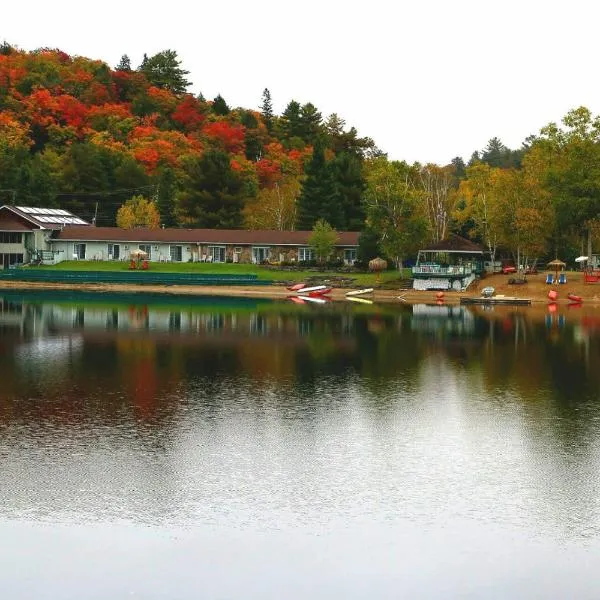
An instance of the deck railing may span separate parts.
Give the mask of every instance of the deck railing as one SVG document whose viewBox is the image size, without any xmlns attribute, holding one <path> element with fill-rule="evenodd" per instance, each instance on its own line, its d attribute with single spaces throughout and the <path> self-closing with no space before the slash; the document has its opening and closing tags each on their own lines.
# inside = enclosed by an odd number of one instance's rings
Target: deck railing
<svg viewBox="0 0 600 600">
<path fill-rule="evenodd" d="M 454 275 L 465 276 L 472 274 L 475 270 L 473 266 L 467 265 L 452 265 L 445 267 L 438 265 L 419 265 L 412 267 L 412 275 L 419 274 L 417 275 L 450 276 Z"/>
</svg>

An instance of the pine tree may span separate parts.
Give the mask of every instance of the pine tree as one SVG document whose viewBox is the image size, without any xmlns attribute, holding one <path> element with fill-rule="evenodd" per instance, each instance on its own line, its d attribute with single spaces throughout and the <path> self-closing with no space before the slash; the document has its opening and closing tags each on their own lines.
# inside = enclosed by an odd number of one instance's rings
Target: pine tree
<svg viewBox="0 0 600 600">
<path fill-rule="evenodd" d="M 312 103 L 306 103 L 301 107 L 299 117 L 299 136 L 308 144 L 314 144 L 317 138 L 322 132 L 322 115 Z"/>
<path fill-rule="evenodd" d="M 129 72 L 132 70 L 131 67 L 131 62 L 129 57 L 127 54 L 123 54 L 121 58 L 119 63 L 116 67 L 117 72 L 118 71 L 122 71 Z"/>
<path fill-rule="evenodd" d="M 283 136 L 289 140 L 294 137 L 301 137 L 300 113 L 301 107 L 297 101 L 293 100 L 288 103 L 280 118 L 280 123 Z"/>
<path fill-rule="evenodd" d="M 185 78 L 190 72 L 180 67 L 181 63 L 177 56 L 176 52 L 172 50 L 164 50 L 149 58 L 144 53 L 144 58 L 139 69 L 147 78 L 150 83 L 157 87 L 168 90 L 175 94 L 183 94 L 191 83 Z"/>
<path fill-rule="evenodd" d="M 269 89 L 265 88 L 262 95 L 262 103 L 260 109 L 266 126 L 269 131 L 273 130 L 272 129 L 273 123 L 273 109 L 271 95 Z"/>
<path fill-rule="evenodd" d="M 338 230 L 359 231 L 364 228 L 365 216 L 363 204 L 363 196 L 366 185 L 362 171 L 362 161 L 355 154 L 347 152 L 341 152 L 329 163 L 328 167 L 331 171 L 336 194 L 335 199 L 341 214 L 341 219 L 337 225 Z"/>
<path fill-rule="evenodd" d="M 319 219 L 323 219 L 337 229 L 339 224 L 343 219 L 340 209 L 331 168 L 325 159 L 323 142 L 319 138 L 314 146 L 312 159 L 306 169 L 306 178 L 298 201 L 297 224 L 297 230 L 310 230 Z"/>
<path fill-rule="evenodd" d="M 212 106 L 212 110 L 216 115 L 225 116 L 230 113 L 230 109 L 225 100 L 219 93 L 214 99 Z"/>
<path fill-rule="evenodd" d="M 174 171 L 169 167 L 163 167 L 159 174 L 157 196 L 156 200 L 158 209 L 160 214 L 161 225 L 165 227 L 175 227 L 177 223 L 175 212 L 175 198 L 177 190 L 177 181 Z"/>
<path fill-rule="evenodd" d="M 242 212 L 245 198 L 243 181 L 231 168 L 229 154 L 219 150 L 208 150 L 199 159 L 195 158 L 185 165 L 187 179 L 185 187 L 180 196 L 180 207 L 186 219 L 196 227 L 215 228 L 237 228 L 241 226 L 243 221 Z"/>
</svg>

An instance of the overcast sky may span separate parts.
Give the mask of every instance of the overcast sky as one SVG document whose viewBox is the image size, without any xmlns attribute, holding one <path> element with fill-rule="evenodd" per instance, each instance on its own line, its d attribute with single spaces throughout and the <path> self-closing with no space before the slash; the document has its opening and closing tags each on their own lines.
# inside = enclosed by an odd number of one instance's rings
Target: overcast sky
<svg viewBox="0 0 600 600">
<path fill-rule="evenodd" d="M 193 83 L 189 90 L 211 99 L 220 92 L 231 106 L 258 108 L 263 88 L 269 87 L 278 114 L 291 99 L 315 104 L 325 117 L 334 111 L 396 160 L 446 163 L 459 154 L 467 160 L 474 150 L 484 148 L 489 138 L 496 136 L 511 148 L 519 148 L 524 138 L 552 120 L 558 122 L 569 109 L 584 105 L 600 113 L 597 30 L 600 22 L 600 3 L 593 0 L 505 0 L 501 3 L 482 0 L 303 0 L 297 3 L 284 0 L 173 0 L 169 1 L 107 0 L 100 2 L 33 0 L 3 3 L 0 19 L 0 38 L 28 51 L 40 47 L 57 47 L 70 54 L 102 59 L 114 67 L 124 53 L 129 55 L 133 66 L 138 66 L 144 52 L 150 55 L 165 49 L 176 50 Z"/>
</svg>

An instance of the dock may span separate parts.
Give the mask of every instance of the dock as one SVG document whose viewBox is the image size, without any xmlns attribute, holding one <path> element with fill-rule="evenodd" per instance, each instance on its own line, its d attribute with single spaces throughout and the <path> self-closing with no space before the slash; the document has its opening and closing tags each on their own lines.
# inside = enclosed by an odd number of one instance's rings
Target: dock
<svg viewBox="0 0 600 600">
<path fill-rule="evenodd" d="M 460 304 L 492 305 L 531 305 L 531 299 L 527 298 L 523 298 L 503 296 L 493 296 L 491 297 L 460 297 Z"/>
</svg>

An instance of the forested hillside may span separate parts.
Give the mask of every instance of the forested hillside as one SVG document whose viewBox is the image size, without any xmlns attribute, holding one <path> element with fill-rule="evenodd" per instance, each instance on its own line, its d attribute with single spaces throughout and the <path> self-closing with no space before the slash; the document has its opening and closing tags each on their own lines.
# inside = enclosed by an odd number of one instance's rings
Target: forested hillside
<svg viewBox="0 0 600 600">
<path fill-rule="evenodd" d="M 485 244 L 493 254 L 499 248 L 511 251 L 517 260 L 565 252 L 565 259 L 591 248 L 600 231 L 600 119 L 583 107 L 569 112 L 560 126 L 551 123 L 516 150 L 507 149 L 498 138 L 492 138 L 485 149 L 474 152 L 467 164 L 458 156 L 447 165 L 423 164 L 389 160 L 369 137 L 361 137 L 336 114 L 323 116 L 315 105 L 290 100 L 281 115 L 275 114 L 268 88 L 257 101 L 258 110 L 231 107 L 223 97 L 208 99 L 187 92 L 192 86 L 176 52 L 169 49 L 144 59 L 136 68 L 125 55 L 114 69 L 103 62 L 51 49 L 23 51 L 4 43 L 0 48 L 0 202 L 66 208 L 99 225 L 115 225 L 118 208 L 133 197 L 147 199 L 160 215 L 152 222 L 165 226 L 226 228 L 311 229 L 320 218 L 337 230 L 362 230 L 361 259 L 381 254 L 398 263 L 412 255 L 426 240 L 437 241 L 455 232 Z M 136 226 L 133 217 L 126 226 Z"/>
<path fill-rule="evenodd" d="M 325 119 L 313 104 L 290 101 L 281 117 L 274 115 L 269 90 L 264 89 L 260 111 L 230 107 L 221 95 L 211 100 L 185 92 L 190 84 L 175 52 L 167 50 L 144 60 L 135 70 L 126 55 L 114 69 L 99 60 L 71 56 L 59 50 L 18 51 L 5 43 L 0 50 L 0 201 L 66 207 L 91 220 L 97 208 L 97 224 L 113 225 L 118 207 L 134 194 L 157 201 L 163 225 L 229 228 L 311 228 L 318 218 L 326 219 L 339 230 L 363 228 L 364 217 L 361 201 L 363 186 L 362 160 L 375 149 L 371 139 L 361 138 L 335 114 Z"/>
</svg>

